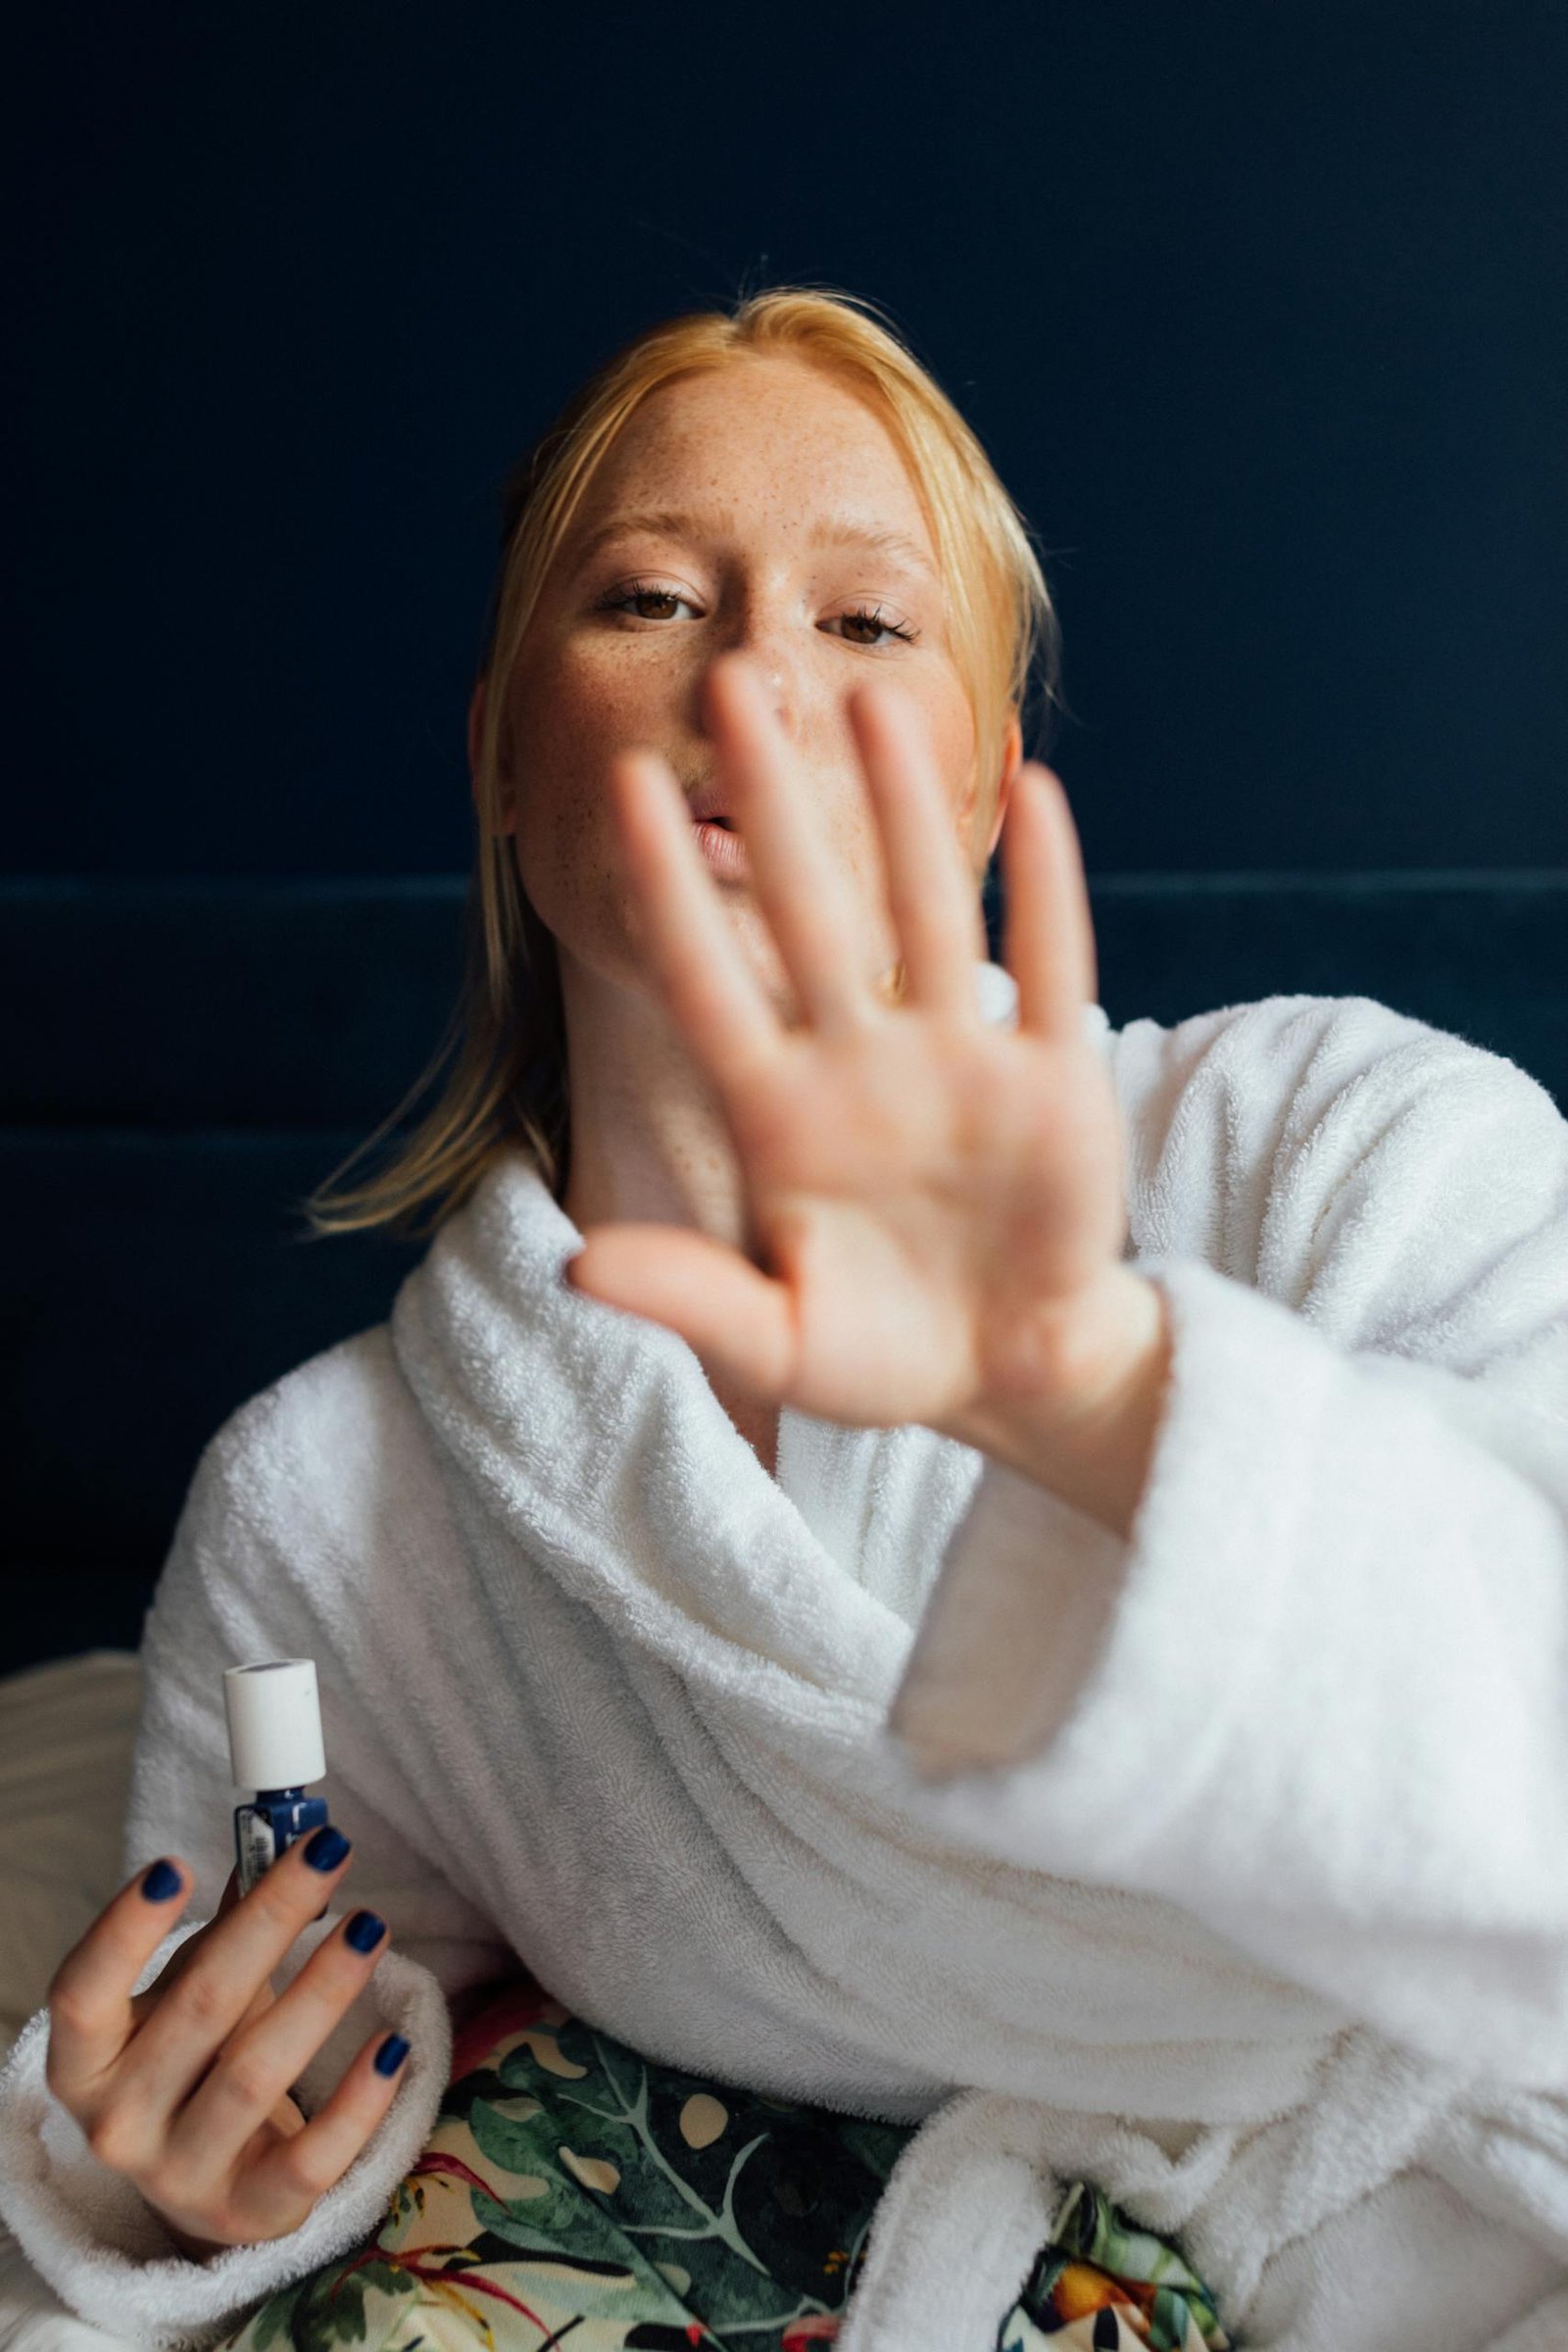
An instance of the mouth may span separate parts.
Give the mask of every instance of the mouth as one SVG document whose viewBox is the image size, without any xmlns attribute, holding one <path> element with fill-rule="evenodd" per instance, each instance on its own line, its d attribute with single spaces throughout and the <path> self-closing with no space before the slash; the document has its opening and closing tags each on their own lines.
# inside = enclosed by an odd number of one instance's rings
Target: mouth
<svg viewBox="0 0 1568 2352">
<path fill-rule="evenodd" d="M 744 840 L 730 821 L 721 815 L 693 817 L 693 825 L 699 848 L 710 873 L 719 881 L 738 883 L 750 878 L 750 863 Z"/>
</svg>

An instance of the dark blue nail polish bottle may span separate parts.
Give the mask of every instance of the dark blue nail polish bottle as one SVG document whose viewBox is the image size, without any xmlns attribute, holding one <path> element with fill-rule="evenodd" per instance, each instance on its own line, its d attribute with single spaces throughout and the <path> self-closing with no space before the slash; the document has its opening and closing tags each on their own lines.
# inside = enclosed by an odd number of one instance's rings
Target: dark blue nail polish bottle
<svg viewBox="0 0 1568 2352">
<path fill-rule="evenodd" d="M 274 1860 L 296 1840 L 328 1821 L 325 1797 L 305 1795 L 305 1785 L 323 1776 L 325 1768 L 315 1662 L 309 1658 L 262 1662 L 225 1669 L 223 1679 L 232 1775 L 235 1785 L 256 1794 L 237 1806 L 233 1817 L 239 1891 L 247 1894 Z"/>
</svg>

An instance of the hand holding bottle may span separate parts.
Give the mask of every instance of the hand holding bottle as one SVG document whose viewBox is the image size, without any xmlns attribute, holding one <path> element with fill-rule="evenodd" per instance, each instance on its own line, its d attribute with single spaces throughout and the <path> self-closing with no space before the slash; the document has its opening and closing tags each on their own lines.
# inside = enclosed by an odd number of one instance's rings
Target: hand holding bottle
<svg viewBox="0 0 1568 2352">
<path fill-rule="evenodd" d="M 377 2034 L 362 2047 L 318 2114 L 307 2120 L 289 2092 L 364 1987 L 387 1945 L 384 1922 L 359 1910 L 325 1937 L 282 1993 L 273 1994 L 270 1978 L 299 1936 L 336 1891 L 350 1855 L 349 1842 L 329 1824 L 289 1847 L 246 1895 L 232 1875 L 217 1917 L 179 1947 L 153 1984 L 137 1995 L 130 1988 L 190 1895 L 192 1875 L 176 1858 L 155 1861 L 117 1894 L 59 1966 L 50 1984 L 46 2080 L 101 2162 L 131 2180 L 187 2253 L 197 2258 L 225 2246 L 279 2237 L 296 2229 L 354 2162 L 391 2103 L 408 2044 L 397 2034 Z"/>
</svg>

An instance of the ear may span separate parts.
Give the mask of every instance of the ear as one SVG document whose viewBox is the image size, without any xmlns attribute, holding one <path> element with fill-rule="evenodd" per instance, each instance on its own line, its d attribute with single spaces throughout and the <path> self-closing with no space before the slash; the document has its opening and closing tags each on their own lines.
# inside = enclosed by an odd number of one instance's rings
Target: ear
<svg viewBox="0 0 1568 2352">
<path fill-rule="evenodd" d="M 477 807 L 478 770 L 487 698 L 487 678 L 482 674 L 476 681 L 471 694 L 468 708 L 466 736 L 471 794 Z M 501 819 L 494 828 L 498 835 L 514 831 L 515 826 L 515 811 L 510 785 L 504 782 L 501 800 Z"/>
<path fill-rule="evenodd" d="M 1005 817 L 1011 792 L 1022 763 L 1021 726 L 1016 710 L 1010 719 L 1004 741 L 1003 760 L 996 813 L 986 851 L 987 862 L 995 851 Z"/>
</svg>

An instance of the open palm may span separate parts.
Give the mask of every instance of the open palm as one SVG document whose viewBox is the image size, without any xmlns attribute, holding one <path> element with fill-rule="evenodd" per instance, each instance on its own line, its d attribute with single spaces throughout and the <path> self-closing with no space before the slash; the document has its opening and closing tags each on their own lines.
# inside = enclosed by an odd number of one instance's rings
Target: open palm
<svg viewBox="0 0 1568 2352">
<path fill-rule="evenodd" d="M 1082 1018 L 1097 990 L 1092 921 L 1075 829 L 1058 779 L 1036 762 L 1021 767 L 1002 834 L 1007 915 L 1003 957 L 1018 988 L 1018 1027 L 1009 1033 L 984 1020 L 975 978 L 981 940 L 976 889 L 912 702 L 889 680 L 864 681 L 849 698 L 849 715 L 876 815 L 905 987 L 896 1001 L 865 976 L 861 919 L 755 670 L 740 655 L 724 656 L 707 681 L 719 771 L 748 851 L 755 894 L 797 997 L 802 1018 L 787 1026 L 746 957 L 697 846 L 680 785 L 658 754 L 627 751 L 612 764 L 615 809 L 646 920 L 648 952 L 666 1004 L 723 1106 L 745 1184 L 754 1255 L 678 1226 L 618 1223 L 593 1227 L 568 1269 L 572 1287 L 674 1328 L 714 1374 L 761 1401 L 858 1426 L 924 1425 L 958 1435 L 972 1410 L 1075 1382 L 1108 1324 L 1126 1232 L 1122 1121 L 1107 1068 Z"/>
</svg>

